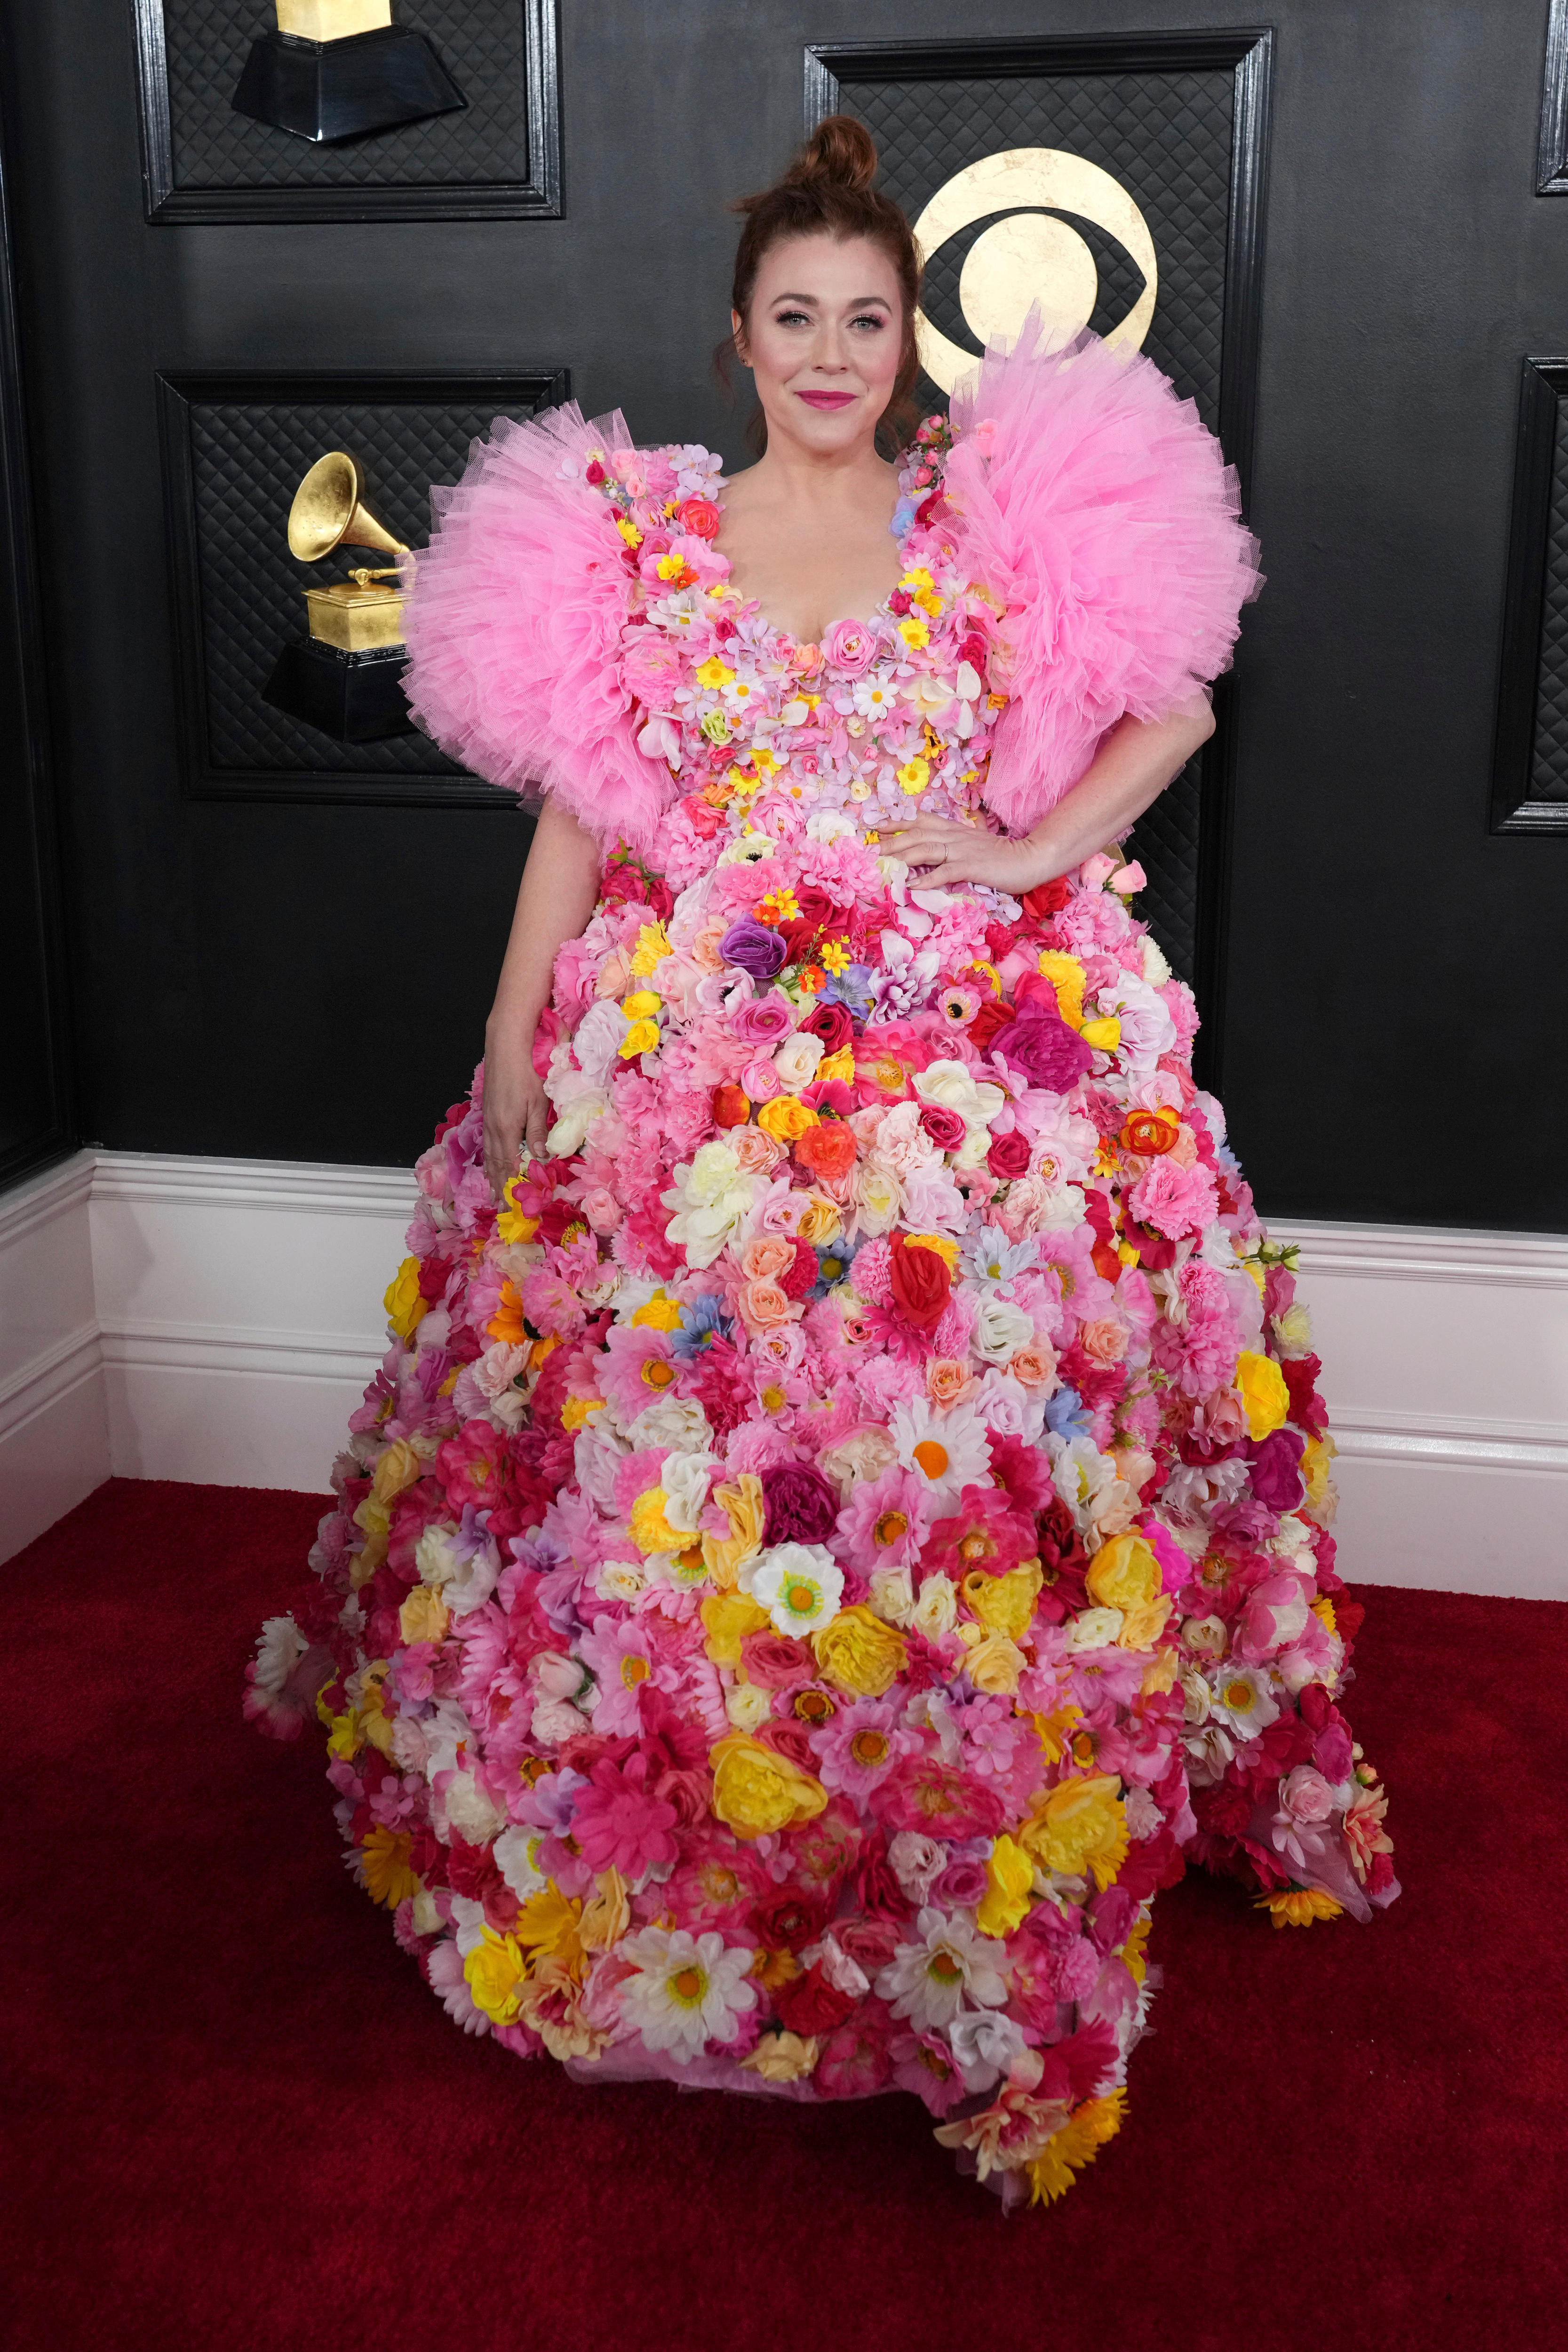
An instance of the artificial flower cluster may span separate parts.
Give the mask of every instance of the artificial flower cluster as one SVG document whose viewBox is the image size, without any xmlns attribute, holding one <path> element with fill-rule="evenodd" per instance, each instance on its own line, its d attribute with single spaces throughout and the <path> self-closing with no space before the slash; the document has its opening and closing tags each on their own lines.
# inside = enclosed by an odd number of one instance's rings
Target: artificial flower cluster
<svg viewBox="0 0 1568 2352">
<path fill-rule="evenodd" d="M 863 661 L 846 645 L 815 661 L 734 608 L 710 551 L 710 499 L 672 469 L 613 477 L 646 598 L 633 633 L 648 719 L 707 748 L 668 868 L 614 858 L 586 932 L 563 950 L 537 1048 L 555 1113 L 547 1151 L 493 1203 L 482 1172 L 479 1085 L 424 1155 L 408 1257 L 387 1296 L 393 1343 L 339 1464 L 310 1602 L 263 1633 L 247 1710 L 281 1734 L 320 1713 L 353 1865 L 456 2021 L 586 2073 L 764 2084 L 795 2098 L 915 2091 L 962 2161 L 1013 2202 L 1057 2197 L 1115 2130 L 1152 1984 L 1144 1950 L 1152 1895 L 1193 1858 L 1237 1875 L 1282 1926 L 1384 1904 L 1394 1893 L 1383 1794 L 1339 1710 L 1358 1614 L 1333 1570 L 1331 1451 L 1289 1255 L 1262 1234 L 1215 1101 L 1192 1080 L 1193 1000 L 1126 904 L 1138 874 L 1107 856 L 1017 901 L 981 888 L 922 890 L 867 826 L 911 759 L 958 812 L 987 699 L 962 635 L 980 615 L 935 565 Z M 897 709 L 861 705 L 882 678 Z"/>
<path fill-rule="evenodd" d="M 820 645 L 797 645 L 730 584 L 730 563 L 713 546 L 721 519 L 716 461 L 699 449 L 591 450 L 584 460 L 584 481 L 614 506 L 629 585 L 620 674 L 641 715 L 637 740 L 646 753 L 665 762 L 682 789 L 669 809 L 662 852 L 663 872 L 679 889 L 710 865 L 715 839 L 761 796 L 776 795 L 804 814 L 849 813 L 861 831 L 906 823 L 915 807 L 942 805 L 984 823 L 982 796 L 993 727 L 1005 704 L 1005 652 L 996 635 L 1003 606 L 963 566 L 940 478 L 946 425 L 931 419 L 909 453 L 892 527 L 905 558 L 897 588 L 871 617 L 834 622 Z"/>
</svg>

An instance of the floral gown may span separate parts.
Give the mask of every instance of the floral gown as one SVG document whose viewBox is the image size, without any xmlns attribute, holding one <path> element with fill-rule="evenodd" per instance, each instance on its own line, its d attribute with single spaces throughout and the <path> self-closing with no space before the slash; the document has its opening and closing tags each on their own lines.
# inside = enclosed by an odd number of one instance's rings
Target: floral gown
<svg viewBox="0 0 1568 2352">
<path fill-rule="evenodd" d="M 387 1293 L 390 1347 L 336 1465 L 309 1600 L 263 1631 L 246 1708 L 283 1737 L 319 1717 L 352 1867 L 455 2022 L 591 2081 L 648 2076 L 811 2099 L 913 2092 L 947 2145 L 1009 2202 L 1054 2199 L 1120 2125 L 1128 2057 L 1145 2023 L 1152 1899 L 1194 1860 L 1236 1876 L 1279 1926 L 1370 1911 L 1395 1894 L 1383 1798 L 1340 1712 L 1359 1612 L 1336 1575 L 1330 1440 L 1290 1254 L 1264 1234 L 1215 1100 L 1192 1081 L 1194 1003 L 1131 908 L 1141 873 L 1112 851 L 1018 900 L 981 886 L 922 889 L 879 837 L 917 808 L 1019 831 L 1068 785 L 1121 711 L 1158 717 L 1223 665 L 1255 573 L 1218 452 L 1154 371 L 1089 342 L 991 359 L 967 406 L 921 429 L 902 472 L 900 584 L 879 612 L 800 646 L 735 594 L 719 555 L 720 461 L 694 446 L 647 451 L 570 410 L 496 431 L 419 563 L 409 636 L 414 708 L 468 764 L 511 783 L 544 780 L 605 843 L 601 898 L 584 934 L 563 949 L 535 1051 L 554 1112 L 546 1151 L 493 1202 L 481 1169 L 480 1072 L 421 1160 L 408 1255 Z"/>
</svg>

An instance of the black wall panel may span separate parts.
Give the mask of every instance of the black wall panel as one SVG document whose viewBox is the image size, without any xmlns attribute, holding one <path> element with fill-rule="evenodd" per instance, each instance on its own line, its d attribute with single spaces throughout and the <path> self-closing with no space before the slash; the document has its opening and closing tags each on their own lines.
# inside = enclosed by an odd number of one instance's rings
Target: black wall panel
<svg viewBox="0 0 1568 2352">
<path fill-rule="evenodd" d="M 707 354 L 724 324 L 733 196 L 771 176 L 799 133 L 806 44 L 1192 28 L 1192 0 L 976 0 L 959 25 L 937 0 L 563 0 L 561 217 L 150 226 L 144 221 L 132 21 L 125 0 L 55 0 L 14 13 L 35 454 L 61 759 L 76 849 L 69 881 L 87 1132 L 124 1147 L 394 1161 L 409 1158 L 472 1067 L 528 828 L 490 809 L 194 803 L 180 792 L 173 614 L 154 379 L 218 371 L 518 373 L 564 366 L 589 413 L 621 403 L 643 437 L 710 438 L 738 460 L 742 425 L 710 386 Z M 1564 1224 L 1564 1112 L 1553 1066 L 1568 1003 L 1559 934 L 1568 846 L 1488 828 L 1521 360 L 1568 349 L 1568 205 L 1535 196 L 1545 0 L 1274 0 L 1275 100 L 1250 519 L 1263 538 L 1268 589 L 1249 613 L 1237 686 L 1223 1078 L 1236 1142 L 1270 1213 L 1535 1227 Z M 1530 1148 L 1501 1155 L 1522 1109 Z"/>
</svg>

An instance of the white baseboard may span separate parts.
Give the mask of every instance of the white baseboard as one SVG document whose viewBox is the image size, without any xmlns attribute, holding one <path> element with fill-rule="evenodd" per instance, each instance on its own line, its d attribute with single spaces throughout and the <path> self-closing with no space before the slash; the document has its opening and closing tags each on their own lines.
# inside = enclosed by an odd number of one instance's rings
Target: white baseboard
<svg viewBox="0 0 1568 2352">
<path fill-rule="evenodd" d="M 85 1154 L 0 1201 L 0 1559 L 9 1556 L 110 1474 L 320 1491 L 353 1408 L 384 1349 L 380 1297 L 401 1257 L 415 1191 L 407 1171 L 121 1153 Z M 1279 1235 L 1301 1242 L 1301 1296 L 1312 1310 L 1340 1455 L 1342 1572 L 1364 1582 L 1568 1599 L 1568 1238 L 1280 1221 Z"/>
</svg>

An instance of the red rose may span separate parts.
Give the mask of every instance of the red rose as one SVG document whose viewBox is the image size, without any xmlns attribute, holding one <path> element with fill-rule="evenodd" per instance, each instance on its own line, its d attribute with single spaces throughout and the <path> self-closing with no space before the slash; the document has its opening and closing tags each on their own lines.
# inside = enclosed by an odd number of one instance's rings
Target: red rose
<svg viewBox="0 0 1568 2352">
<path fill-rule="evenodd" d="M 840 1119 L 817 1125 L 797 1139 L 794 1146 L 795 1158 L 810 1172 L 830 1182 L 845 1176 L 855 1164 L 858 1149 L 853 1132 Z"/>
<path fill-rule="evenodd" d="M 748 1913 L 748 1924 L 764 1948 L 773 1951 L 799 1948 L 816 1940 L 826 1921 L 826 1906 L 820 1898 L 797 1886 L 786 1885 L 759 1899 Z"/>
<path fill-rule="evenodd" d="M 936 1251 L 896 1235 L 889 1255 L 889 1277 L 895 1301 L 905 1320 L 919 1330 L 931 1331 L 941 1319 L 951 1297 L 951 1276 L 945 1259 Z"/>
<path fill-rule="evenodd" d="M 689 497 L 679 505 L 675 520 L 685 532 L 710 541 L 715 538 L 721 523 L 721 509 L 712 500 L 697 497 Z"/>
<path fill-rule="evenodd" d="M 795 893 L 800 915 L 781 927 L 791 960 L 798 960 L 824 939 L 846 929 L 848 918 L 818 886 L 799 885 Z"/>
<path fill-rule="evenodd" d="M 832 1987 L 823 1976 L 819 1961 L 804 1974 L 779 1987 L 773 1995 L 774 2005 L 784 2028 L 805 2038 L 829 2032 L 847 2018 L 854 2005 L 852 1999 Z"/>
<path fill-rule="evenodd" d="M 1027 1174 L 1030 1157 L 1030 1144 L 1022 1130 L 1016 1129 L 994 1137 L 987 1152 L 986 1162 L 989 1171 L 1002 1181 L 1010 1181 Z"/>
<path fill-rule="evenodd" d="M 1069 887 L 1063 878 L 1058 877 L 1037 887 L 1024 895 L 1021 903 L 1026 914 L 1036 922 L 1045 922 L 1066 907 L 1070 898 Z"/>
<path fill-rule="evenodd" d="M 962 1148 L 967 1133 L 966 1122 L 959 1113 L 944 1106 L 929 1104 L 921 1113 L 919 1124 L 942 1151 L 955 1151 Z"/>
<path fill-rule="evenodd" d="M 605 479 L 605 474 L 603 466 L 596 460 L 590 460 L 585 469 L 584 478 L 590 486 L 600 487 Z"/>
<path fill-rule="evenodd" d="M 995 1035 L 1014 1021 L 1013 1007 L 999 998 L 989 998 L 981 1004 L 973 1019 L 967 1025 L 967 1033 L 979 1053 L 985 1054 Z"/>
<path fill-rule="evenodd" d="M 715 1124 L 722 1129 L 747 1124 L 750 1117 L 750 1104 L 742 1090 L 738 1086 L 724 1083 L 713 1090 L 712 1113 Z"/>
<path fill-rule="evenodd" d="M 853 1042 L 853 1024 L 847 1008 L 840 1003 L 831 1002 L 819 1004 L 799 1026 L 803 1033 L 815 1035 L 822 1041 L 825 1056 L 836 1054 Z"/>
</svg>

